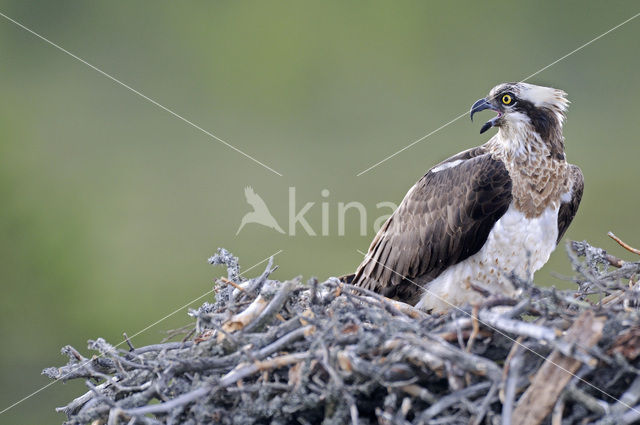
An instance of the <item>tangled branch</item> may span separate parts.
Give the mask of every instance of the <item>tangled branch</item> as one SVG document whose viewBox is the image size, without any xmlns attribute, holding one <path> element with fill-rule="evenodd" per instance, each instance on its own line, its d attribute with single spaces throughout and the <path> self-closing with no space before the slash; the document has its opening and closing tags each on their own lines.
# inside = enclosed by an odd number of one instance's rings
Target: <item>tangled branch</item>
<svg viewBox="0 0 640 425">
<path fill-rule="evenodd" d="M 129 340 L 127 349 L 117 348 L 100 338 L 89 342 L 89 349 L 98 354 L 88 358 L 69 345 L 61 350 L 70 360 L 64 367 L 46 369 L 43 373 L 53 379 L 84 379 L 89 391 L 57 410 L 67 414 L 66 424 L 188 424 L 209 423 L 234 424 L 398 424 L 493 423 L 536 424 L 548 419 L 556 423 L 632 423 L 640 419 L 640 318 L 638 306 L 640 262 L 625 262 L 583 242 L 573 242 L 570 251 L 577 289 L 562 291 L 521 282 L 523 293 L 519 300 L 492 295 L 481 304 L 458 309 L 442 316 L 430 316 L 407 305 L 331 278 L 325 282 L 293 280 L 281 282 L 268 278 L 273 270 L 271 261 L 260 276 L 247 280 L 240 277 L 237 259 L 224 250 L 212 258 L 210 263 L 227 265 L 229 277 L 218 280 L 215 301 L 188 313 L 196 320 L 190 337 L 180 342 L 167 342 L 136 348 Z"/>
</svg>

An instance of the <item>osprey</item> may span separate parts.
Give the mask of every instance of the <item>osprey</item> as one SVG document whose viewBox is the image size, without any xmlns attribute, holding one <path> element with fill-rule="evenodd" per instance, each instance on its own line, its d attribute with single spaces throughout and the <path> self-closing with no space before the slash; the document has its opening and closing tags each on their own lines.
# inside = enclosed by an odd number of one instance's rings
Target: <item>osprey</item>
<svg viewBox="0 0 640 425">
<path fill-rule="evenodd" d="M 470 116 L 487 109 L 497 112 L 497 116 L 485 123 L 480 133 L 497 126 L 498 132 L 483 145 L 464 151 L 445 160 L 429 170 L 408 192 L 397 209 L 384 224 L 373 240 L 365 258 L 353 276 L 351 283 L 433 312 L 441 313 L 451 308 L 482 299 L 482 292 L 497 293 L 513 296 L 518 293 L 512 283 L 512 274 L 528 280 L 546 263 L 577 212 L 583 191 L 583 176 L 580 169 L 566 162 L 562 129 L 568 102 L 564 91 L 519 82 L 502 84 L 493 88 L 487 97 L 479 100 L 471 106 Z"/>
</svg>

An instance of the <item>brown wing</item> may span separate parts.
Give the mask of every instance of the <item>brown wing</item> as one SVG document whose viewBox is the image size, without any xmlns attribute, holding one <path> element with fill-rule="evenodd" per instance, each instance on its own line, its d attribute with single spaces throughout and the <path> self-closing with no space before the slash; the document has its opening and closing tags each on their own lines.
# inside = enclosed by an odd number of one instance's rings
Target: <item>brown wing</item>
<svg viewBox="0 0 640 425">
<path fill-rule="evenodd" d="M 511 180 L 503 163 L 493 159 L 488 153 L 467 159 L 452 168 L 441 169 L 434 173 L 432 169 L 411 188 L 394 214 L 387 220 L 374 239 L 362 264 L 358 268 L 352 283 L 409 303 L 416 303 L 423 291 L 408 279 L 426 282 L 435 278 L 447 268 L 478 252 L 485 242 L 493 225 L 507 210 L 511 201 Z M 444 162 L 458 159 L 458 155 Z"/>
<path fill-rule="evenodd" d="M 558 235 L 557 242 L 558 244 L 571 223 L 577 212 L 583 194 L 584 184 L 584 179 L 580 168 L 574 165 L 570 165 L 570 177 L 572 181 L 571 200 L 568 202 L 561 204 L 558 214 Z"/>
</svg>

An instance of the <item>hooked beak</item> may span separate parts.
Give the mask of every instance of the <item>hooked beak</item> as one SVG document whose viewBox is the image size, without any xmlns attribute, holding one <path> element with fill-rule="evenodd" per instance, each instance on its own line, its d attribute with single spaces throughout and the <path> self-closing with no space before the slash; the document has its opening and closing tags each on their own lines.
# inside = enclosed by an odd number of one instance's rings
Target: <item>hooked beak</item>
<svg viewBox="0 0 640 425">
<path fill-rule="evenodd" d="M 473 122 L 474 113 L 484 110 L 489 109 L 498 112 L 498 115 L 494 118 L 485 123 L 480 130 L 480 135 L 486 131 L 490 128 L 496 125 L 497 121 L 502 115 L 501 111 L 490 103 L 486 98 L 482 98 L 475 102 L 472 106 L 470 112 L 470 117 Z"/>
</svg>

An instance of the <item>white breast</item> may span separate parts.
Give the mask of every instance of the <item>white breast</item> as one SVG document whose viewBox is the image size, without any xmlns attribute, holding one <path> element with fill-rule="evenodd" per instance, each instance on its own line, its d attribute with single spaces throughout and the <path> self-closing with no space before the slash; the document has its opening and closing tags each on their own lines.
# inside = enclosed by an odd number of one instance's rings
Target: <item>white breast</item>
<svg viewBox="0 0 640 425">
<path fill-rule="evenodd" d="M 450 309 L 452 305 L 459 306 L 471 301 L 478 301 L 482 298 L 481 294 L 472 289 L 472 283 L 493 293 L 501 293 L 511 296 L 515 295 L 515 290 L 510 280 L 511 272 L 523 279 L 532 279 L 534 273 L 544 265 L 555 248 L 558 234 L 558 206 L 547 208 L 540 216 L 530 219 L 511 205 L 507 211 L 494 225 L 484 245 L 478 253 L 444 271 L 441 275 L 427 284 L 425 292 L 417 307 L 436 312 L 443 312 Z"/>
</svg>

